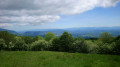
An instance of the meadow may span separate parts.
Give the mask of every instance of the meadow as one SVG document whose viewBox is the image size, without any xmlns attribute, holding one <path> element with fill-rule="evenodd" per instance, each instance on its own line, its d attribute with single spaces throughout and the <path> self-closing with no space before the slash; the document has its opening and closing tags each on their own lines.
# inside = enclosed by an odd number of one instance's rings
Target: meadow
<svg viewBox="0 0 120 67">
<path fill-rule="evenodd" d="M 44 51 L 0 51 L 0 67 L 120 67 L 120 56 L 118 55 L 112 55 L 96 54 L 91 54 L 75 53 L 60 52 Z"/>
</svg>

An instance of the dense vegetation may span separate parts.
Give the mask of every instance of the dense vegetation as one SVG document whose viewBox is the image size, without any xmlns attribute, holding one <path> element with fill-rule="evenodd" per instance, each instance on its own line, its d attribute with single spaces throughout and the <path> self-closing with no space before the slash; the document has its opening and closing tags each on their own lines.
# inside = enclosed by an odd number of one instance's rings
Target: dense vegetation
<svg viewBox="0 0 120 67">
<path fill-rule="evenodd" d="M 29 36 L 24 36 L 24 37 L 11 34 L 10 34 L 6 31 L 1 31 L 0 34 L 0 50 L 17 51 L 54 51 L 71 52 L 87 53 L 91 53 L 106 54 L 120 54 L 120 36 L 114 37 L 110 34 L 106 32 L 102 33 L 101 34 L 98 39 L 90 38 L 92 39 L 86 39 L 78 37 L 77 38 L 73 38 L 73 37 L 70 33 L 66 32 L 63 33 L 60 37 L 56 37 L 53 33 L 49 32 L 46 34 L 44 38 L 40 36 L 31 37 Z"/>
<path fill-rule="evenodd" d="M 112 55 L 104 55 L 94 54 L 90 54 L 74 53 L 58 52 L 42 51 L 4 51 L 0 52 L 0 67 L 120 67 L 120 56 Z"/>
</svg>

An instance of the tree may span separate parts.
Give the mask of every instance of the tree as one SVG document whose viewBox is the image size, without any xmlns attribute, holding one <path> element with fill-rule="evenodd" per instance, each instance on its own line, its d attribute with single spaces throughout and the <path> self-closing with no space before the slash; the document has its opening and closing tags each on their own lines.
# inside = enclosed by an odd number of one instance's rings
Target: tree
<svg viewBox="0 0 120 67">
<path fill-rule="evenodd" d="M 120 39 L 116 41 L 115 44 L 114 46 L 113 44 L 113 53 L 115 54 L 119 54 L 120 56 Z"/>
<path fill-rule="evenodd" d="M 31 46 L 31 50 L 37 51 L 41 51 L 49 49 L 48 48 L 48 42 L 44 40 L 40 40 L 33 42 Z"/>
<path fill-rule="evenodd" d="M 36 36 L 34 37 L 33 38 L 33 42 L 40 40 L 43 40 L 44 38 L 40 36 Z"/>
<path fill-rule="evenodd" d="M 48 32 L 45 36 L 45 40 L 47 41 L 51 41 L 50 40 L 55 38 L 56 37 L 52 32 Z"/>
<path fill-rule="evenodd" d="M 11 44 L 14 44 L 14 48 L 13 46 L 12 50 L 27 50 L 28 48 L 28 46 L 27 46 L 22 38 L 18 36 L 17 35 L 14 39 L 14 42 Z"/>
<path fill-rule="evenodd" d="M 0 39 L 0 50 L 4 50 L 2 49 L 6 48 L 6 45 L 4 40 L 2 39 Z"/>
<path fill-rule="evenodd" d="M 113 40 L 113 35 L 108 33 L 109 32 L 104 32 L 103 34 L 102 32 L 99 38 L 99 40 L 103 42 L 104 43 L 111 43 Z"/>
<path fill-rule="evenodd" d="M 71 52 L 82 52 L 81 49 L 82 45 L 84 44 L 84 40 L 75 40 L 72 45 L 71 50 Z"/>
<path fill-rule="evenodd" d="M 60 51 L 59 50 L 60 45 L 59 47 L 60 43 L 59 37 L 58 39 L 57 37 L 53 39 L 52 44 L 50 48 L 50 50 L 56 51 Z"/>
<path fill-rule="evenodd" d="M 24 38 L 23 36 L 23 40 L 24 40 L 26 44 L 31 44 L 33 42 L 33 38 L 29 36 L 25 36 Z"/>
<path fill-rule="evenodd" d="M 13 41 L 15 35 L 11 34 L 10 34 L 6 31 L 1 31 L 0 34 L 0 38 L 1 38 L 5 41 L 6 47 L 5 49 L 7 50 L 11 50 L 9 48 L 13 45 L 9 44 Z"/>
<path fill-rule="evenodd" d="M 118 41 L 120 39 L 120 35 L 116 37 L 114 41 Z"/>
<path fill-rule="evenodd" d="M 68 52 L 70 49 L 74 40 L 72 35 L 67 32 L 64 32 L 60 37 L 60 45 L 59 50 L 62 51 Z"/>
<path fill-rule="evenodd" d="M 0 38 L 1 38 L 5 41 L 6 45 L 9 45 L 9 42 L 13 41 L 14 35 L 8 33 L 8 31 L 1 31 L 0 34 Z"/>
<path fill-rule="evenodd" d="M 112 47 L 112 45 L 108 43 L 99 42 L 95 43 L 98 45 L 97 53 L 102 54 L 110 54 L 112 49 L 111 45 Z"/>
</svg>

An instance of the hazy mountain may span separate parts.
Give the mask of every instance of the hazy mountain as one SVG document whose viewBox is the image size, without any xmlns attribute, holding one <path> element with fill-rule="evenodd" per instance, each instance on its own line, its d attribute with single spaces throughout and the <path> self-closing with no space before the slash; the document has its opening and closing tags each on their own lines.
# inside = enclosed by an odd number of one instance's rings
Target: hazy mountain
<svg viewBox="0 0 120 67">
<path fill-rule="evenodd" d="M 6 29 L 4 29 L 0 28 L 0 31 L 7 31 L 12 34 L 17 35 L 19 34 L 15 31 Z"/>
<path fill-rule="evenodd" d="M 46 36 L 44 35 L 48 32 L 53 32 L 56 36 L 60 36 L 64 31 L 66 31 L 70 33 L 75 37 L 82 37 L 86 38 L 93 37 L 98 37 L 101 33 L 106 32 L 108 32 L 114 35 L 115 36 L 120 35 L 120 27 L 82 27 L 78 28 L 74 28 L 60 29 L 36 29 L 24 32 L 23 34 L 29 36 L 37 36 L 35 35 Z"/>
<path fill-rule="evenodd" d="M 43 36 L 44 37 L 47 32 L 53 32 L 56 36 L 60 36 L 64 31 L 66 31 L 70 33 L 75 37 L 82 37 L 86 38 L 95 37 L 93 38 L 99 37 L 100 34 L 104 32 L 108 32 L 114 35 L 115 36 L 116 36 L 120 35 L 120 27 L 81 27 L 79 28 L 74 28 L 60 29 L 35 29 L 27 31 L 26 31 L 19 33 L 16 32 L 11 30 L 1 29 L 0 30 L 1 31 L 7 31 L 13 34 L 15 34 L 23 36 Z"/>
</svg>

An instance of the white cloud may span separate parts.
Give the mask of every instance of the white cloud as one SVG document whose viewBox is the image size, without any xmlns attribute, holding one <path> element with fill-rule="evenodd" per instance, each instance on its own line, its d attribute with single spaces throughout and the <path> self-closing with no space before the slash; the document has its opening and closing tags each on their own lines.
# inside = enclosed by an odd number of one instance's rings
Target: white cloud
<svg viewBox="0 0 120 67">
<path fill-rule="evenodd" d="M 60 16 L 58 15 L 70 15 L 83 13 L 83 12 L 94 9 L 96 7 L 105 7 L 103 8 L 115 6 L 120 0 L 0 0 L 0 23 L 2 27 L 2 24 L 7 23 L 11 25 L 13 24 L 20 25 L 40 25 L 47 22 L 54 22 L 59 19 L 60 19 Z"/>
</svg>

